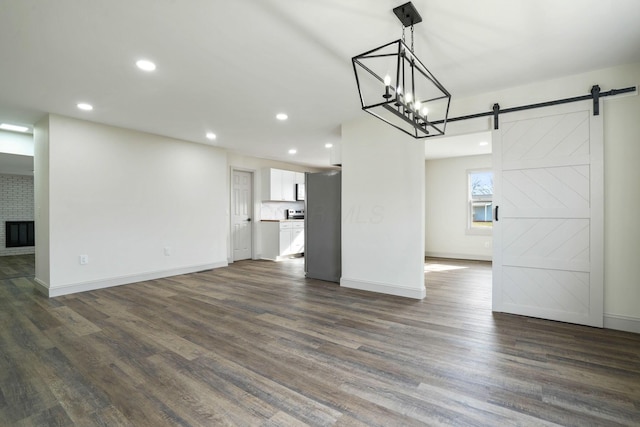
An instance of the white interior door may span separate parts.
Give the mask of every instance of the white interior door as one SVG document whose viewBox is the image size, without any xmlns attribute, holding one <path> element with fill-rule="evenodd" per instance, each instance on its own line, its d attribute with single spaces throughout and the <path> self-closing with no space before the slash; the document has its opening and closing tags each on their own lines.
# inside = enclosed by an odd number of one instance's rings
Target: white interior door
<svg viewBox="0 0 640 427">
<path fill-rule="evenodd" d="M 246 259 L 252 258 L 252 231 L 251 218 L 252 196 L 252 172 L 233 170 L 232 175 L 232 228 L 233 260 L 236 261 Z"/>
<path fill-rule="evenodd" d="M 545 108 L 524 111 L 501 116 L 499 129 L 493 132 L 494 198 L 493 310 L 510 313 L 599 327 L 603 327 L 603 139 L 602 116 L 593 116 L 591 100 Z"/>
</svg>

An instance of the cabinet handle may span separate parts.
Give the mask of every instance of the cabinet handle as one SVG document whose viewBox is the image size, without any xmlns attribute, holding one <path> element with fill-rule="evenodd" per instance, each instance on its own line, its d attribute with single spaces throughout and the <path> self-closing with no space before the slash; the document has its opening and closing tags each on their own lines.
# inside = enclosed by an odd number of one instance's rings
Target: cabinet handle
<svg viewBox="0 0 640 427">
<path fill-rule="evenodd" d="M 499 209 L 499 206 L 496 206 L 495 209 L 495 220 L 496 222 L 499 221 L 498 213 Z"/>
</svg>

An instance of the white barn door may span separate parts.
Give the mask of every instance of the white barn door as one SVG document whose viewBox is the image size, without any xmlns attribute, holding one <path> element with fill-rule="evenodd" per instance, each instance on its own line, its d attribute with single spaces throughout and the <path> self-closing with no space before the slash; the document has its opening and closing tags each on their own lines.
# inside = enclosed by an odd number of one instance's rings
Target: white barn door
<svg viewBox="0 0 640 427">
<path fill-rule="evenodd" d="M 493 131 L 494 203 L 493 311 L 497 311 L 599 327 L 603 326 L 603 140 L 602 116 L 593 116 L 591 101 L 580 102 L 501 115 L 499 129 Z"/>
</svg>

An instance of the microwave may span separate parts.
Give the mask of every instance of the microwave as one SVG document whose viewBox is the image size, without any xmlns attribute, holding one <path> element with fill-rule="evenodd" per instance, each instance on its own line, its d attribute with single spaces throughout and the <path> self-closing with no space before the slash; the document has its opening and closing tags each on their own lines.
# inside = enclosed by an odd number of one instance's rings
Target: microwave
<svg viewBox="0 0 640 427">
<path fill-rule="evenodd" d="M 305 184 L 296 184 L 296 200 L 300 201 L 305 200 Z"/>
</svg>

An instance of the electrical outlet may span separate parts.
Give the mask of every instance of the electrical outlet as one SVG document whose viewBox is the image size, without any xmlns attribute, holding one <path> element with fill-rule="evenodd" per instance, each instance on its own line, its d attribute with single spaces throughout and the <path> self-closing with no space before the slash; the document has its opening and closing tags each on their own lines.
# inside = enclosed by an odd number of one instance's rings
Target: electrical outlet
<svg viewBox="0 0 640 427">
<path fill-rule="evenodd" d="M 81 265 L 85 265 L 89 263 L 89 260 L 88 255 L 80 255 L 79 258 L 79 262 Z"/>
<path fill-rule="evenodd" d="M 171 254 L 171 248 L 169 247 L 164 247 L 164 255 L 166 256 L 170 256 Z"/>
</svg>

